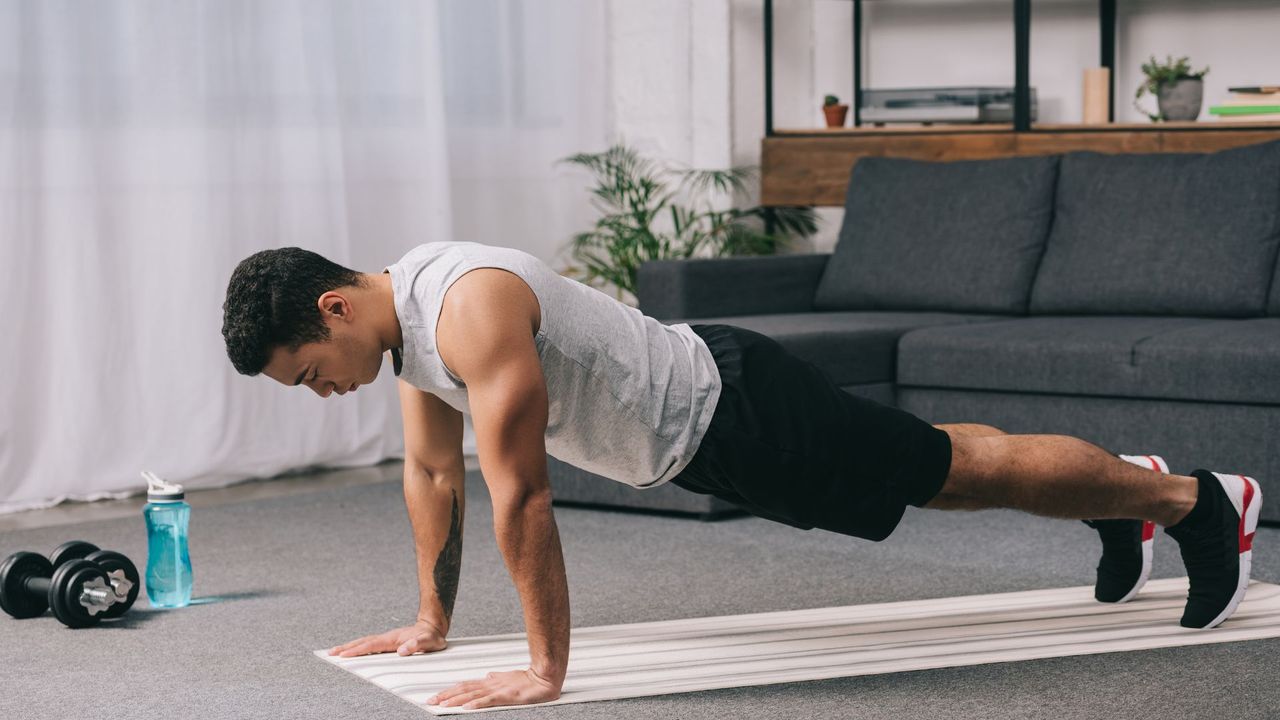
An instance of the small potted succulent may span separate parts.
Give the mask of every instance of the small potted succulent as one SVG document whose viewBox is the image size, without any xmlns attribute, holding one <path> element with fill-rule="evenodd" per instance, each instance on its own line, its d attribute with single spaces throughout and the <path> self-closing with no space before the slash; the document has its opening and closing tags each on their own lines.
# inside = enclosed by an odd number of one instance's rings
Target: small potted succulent
<svg viewBox="0 0 1280 720">
<path fill-rule="evenodd" d="M 827 126 L 831 128 L 844 127 L 849 107 L 847 104 L 840 104 L 836 95 L 825 95 L 822 108 L 826 119 Z"/>
<path fill-rule="evenodd" d="M 1151 55 L 1150 62 L 1141 65 L 1145 78 L 1135 93 L 1134 106 L 1154 122 L 1167 121 L 1192 121 L 1197 119 L 1201 110 L 1203 91 L 1203 77 L 1209 70 L 1208 66 L 1198 72 L 1191 72 L 1189 58 L 1184 56 L 1175 62 L 1170 55 L 1162 65 Z M 1158 114 L 1150 114 L 1136 102 L 1147 92 L 1157 97 Z"/>
</svg>

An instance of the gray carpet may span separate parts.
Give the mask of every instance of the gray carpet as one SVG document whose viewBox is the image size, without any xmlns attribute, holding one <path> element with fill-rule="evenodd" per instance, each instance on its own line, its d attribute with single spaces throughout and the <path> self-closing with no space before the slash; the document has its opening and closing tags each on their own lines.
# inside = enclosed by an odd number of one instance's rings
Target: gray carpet
<svg viewBox="0 0 1280 720">
<path fill-rule="evenodd" d="M 425 718 L 429 714 L 310 655 L 314 650 L 413 621 L 417 600 L 414 554 L 400 487 L 395 482 L 195 509 L 191 537 L 197 604 L 177 611 L 153 611 L 143 597 L 127 617 L 95 629 L 71 631 L 49 616 L 20 622 L 0 615 L 0 718 Z M 806 532 L 749 516 L 713 522 L 574 508 L 556 509 L 568 569 L 574 627 L 1091 584 L 1097 537 L 1079 522 L 1044 519 L 1010 512 L 938 512 L 911 509 L 894 536 L 878 544 L 816 530 Z M 486 718 L 806 717 L 811 718 L 1083 718 L 1141 716 L 1264 718 L 1280 706 L 1276 667 L 1280 659 L 1280 639 L 1031 661 L 507 711 Z M 469 474 L 463 569 L 451 636 L 523 631 L 518 600 L 494 541 L 487 492 L 478 472 Z M 20 549 L 47 553 L 63 539 L 82 538 L 145 562 L 145 531 L 140 518 L 0 533 L 0 556 Z M 1280 529 L 1261 528 L 1256 539 L 1254 578 L 1280 582 Z M 1153 578 L 1184 575 L 1174 542 L 1159 534 Z"/>
</svg>

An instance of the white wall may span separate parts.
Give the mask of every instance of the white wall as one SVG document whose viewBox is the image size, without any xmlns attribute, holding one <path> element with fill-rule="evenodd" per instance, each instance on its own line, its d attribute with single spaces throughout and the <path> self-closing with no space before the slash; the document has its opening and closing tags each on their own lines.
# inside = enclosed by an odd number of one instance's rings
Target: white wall
<svg viewBox="0 0 1280 720">
<path fill-rule="evenodd" d="M 731 116 L 730 9 L 729 0 L 651 0 L 643 3 L 632 0 L 612 0 L 609 5 L 609 64 L 615 138 L 664 161 L 705 168 L 730 165 L 730 131 Z"/>
</svg>

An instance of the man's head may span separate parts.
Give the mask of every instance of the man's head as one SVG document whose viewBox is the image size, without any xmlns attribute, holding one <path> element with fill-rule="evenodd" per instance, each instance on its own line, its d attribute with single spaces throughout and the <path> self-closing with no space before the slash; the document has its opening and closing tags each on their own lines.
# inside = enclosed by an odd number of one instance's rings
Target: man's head
<svg viewBox="0 0 1280 720">
<path fill-rule="evenodd" d="M 252 376 L 262 373 L 286 385 L 304 384 L 323 397 L 337 391 L 341 395 L 358 385 L 374 381 L 381 366 L 383 348 L 377 332 L 372 284 L 365 275 L 334 263 L 316 253 L 294 247 L 264 250 L 242 260 L 231 276 L 224 305 L 223 333 L 229 358 L 239 373 Z"/>
</svg>

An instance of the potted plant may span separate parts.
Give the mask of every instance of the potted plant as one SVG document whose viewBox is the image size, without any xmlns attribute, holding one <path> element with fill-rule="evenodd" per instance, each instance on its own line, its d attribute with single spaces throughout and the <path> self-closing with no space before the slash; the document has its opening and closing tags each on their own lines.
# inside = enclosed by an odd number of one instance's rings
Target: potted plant
<svg viewBox="0 0 1280 720">
<path fill-rule="evenodd" d="M 833 95 L 825 95 L 822 108 L 826 119 L 827 127 L 831 128 L 842 127 L 844 126 L 849 108 L 848 104 L 840 104 L 837 96 Z"/>
<path fill-rule="evenodd" d="M 1208 66 L 1198 72 L 1191 72 L 1189 59 L 1184 56 L 1175 62 L 1170 55 L 1162 65 L 1151 55 L 1150 62 L 1141 65 L 1145 79 L 1136 92 L 1134 106 L 1154 122 L 1165 121 L 1191 121 L 1197 119 L 1201 109 L 1203 90 L 1203 77 L 1209 70 Z M 1138 105 L 1138 101 L 1147 92 L 1157 97 L 1158 113 L 1153 115 Z"/>
<path fill-rule="evenodd" d="M 718 209 L 711 204 L 715 193 L 744 192 L 755 168 L 739 167 L 726 170 L 667 170 L 620 143 L 601 153 L 575 155 L 559 161 L 590 169 L 596 182 L 589 190 L 601 215 L 592 229 L 573 236 L 572 257 L 582 265 L 569 267 L 560 273 L 592 286 L 613 284 L 617 289 L 616 297 L 622 302 L 624 290 L 635 296 L 637 268 L 646 260 L 690 258 L 705 248 L 711 256 L 775 254 L 784 241 L 792 237 L 808 237 L 817 231 L 816 213 L 809 207 L 756 207 Z M 679 181 L 673 188 L 669 180 Z"/>
</svg>

